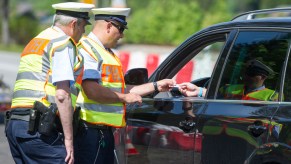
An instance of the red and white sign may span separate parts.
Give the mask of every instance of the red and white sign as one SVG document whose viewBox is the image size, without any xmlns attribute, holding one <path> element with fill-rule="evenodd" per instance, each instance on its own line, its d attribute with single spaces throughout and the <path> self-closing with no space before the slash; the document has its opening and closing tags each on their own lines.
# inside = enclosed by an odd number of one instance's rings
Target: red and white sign
<svg viewBox="0 0 291 164">
<path fill-rule="evenodd" d="M 137 68 L 147 68 L 148 70 L 148 75 L 150 76 L 157 68 L 168 56 L 171 53 L 164 53 L 160 54 L 156 53 L 148 53 L 140 51 L 116 51 L 117 56 L 118 55 L 123 66 L 123 71 L 125 72 L 130 69 Z M 205 53 L 203 54 L 202 54 L 198 57 L 189 61 L 174 77 L 177 83 L 187 82 L 204 77 L 210 77 L 214 67 L 217 57 L 212 57 L 215 56 L 209 53 Z"/>
</svg>

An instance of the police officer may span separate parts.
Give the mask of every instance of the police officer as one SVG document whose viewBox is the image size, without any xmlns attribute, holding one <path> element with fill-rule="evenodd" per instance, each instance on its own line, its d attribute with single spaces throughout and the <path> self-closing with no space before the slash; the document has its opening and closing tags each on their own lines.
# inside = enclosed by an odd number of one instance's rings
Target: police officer
<svg viewBox="0 0 291 164">
<path fill-rule="evenodd" d="M 89 164 L 97 163 L 99 164 L 103 163 L 110 164 L 114 163 L 114 139 L 111 127 L 120 128 L 125 126 L 125 103 L 141 103 L 142 99 L 141 96 L 157 91 L 168 91 L 170 86 L 176 82 L 171 79 L 166 79 L 159 81 L 138 86 L 125 86 L 121 62 L 111 49 L 116 46 L 118 40 L 123 37 L 123 33 L 127 26 L 126 18 L 130 12 L 130 8 L 101 8 L 97 9 L 91 9 L 95 17 L 95 26 L 90 34 L 81 38 L 80 52 L 84 57 L 84 74 L 82 86 L 82 94 L 79 95 L 77 102 L 81 107 L 81 117 L 82 127 L 76 137 L 75 154 L 76 163 Z"/>
<path fill-rule="evenodd" d="M 12 155 L 14 159 L 15 163 L 27 163 L 31 164 L 36 163 L 74 163 L 73 139 L 72 128 L 72 114 L 78 92 L 77 86 L 80 85 L 81 73 L 83 65 L 82 57 L 76 53 L 76 44 L 79 40 L 85 31 L 85 27 L 89 22 L 89 11 L 95 6 L 90 4 L 69 2 L 51 5 L 56 10 L 53 25 L 42 32 L 30 41 L 23 51 L 21 55 L 19 70 L 14 88 L 11 110 L 9 117 L 9 121 L 6 128 L 6 133 Z M 64 136 L 59 132 L 55 131 L 50 135 L 45 135 L 41 134 L 37 131 L 32 133 L 28 131 L 30 115 L 35 101 L 39 101 L 47 107 L 51 103 L 56 103 L 58 108 L 58 112 L 61 122 Z"/>
<path fill-rule="evenodd" d="M 269 67 L 260 61 L 256 59 L 251 59 L 253 60 L 249 60 L 246 64 L 246 68 L 244 78 L 244 84 L 238 84 L 234 85 L 234 84 L 219 88 L 219 97 L 225 99 L 230 99 L 251 100 L 274 101 L 278 100 L 278 93 L 273 90 L 269 89 L 265 87 L 264 82 L 267 79 L 269 75 L 273 74 L 273 70 Z M 181 83 L 183 84 L 179 84 L 181 92 L 185 95 L 188 96 L 193 96 L 204 97 L 206 93 L 206 89 L 204 88 L 199 87 L 190 83 Z"/>
</svg>

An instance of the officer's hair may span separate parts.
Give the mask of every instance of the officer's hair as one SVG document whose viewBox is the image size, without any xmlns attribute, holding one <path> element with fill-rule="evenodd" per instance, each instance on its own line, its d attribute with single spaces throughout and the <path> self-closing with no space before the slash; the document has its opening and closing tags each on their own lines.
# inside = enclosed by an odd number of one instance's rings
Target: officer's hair
<svg viewBox="0 0 291 164">
<path fill-rule="evenodd" d="M 71 22 L 74 20 L 77 20 L 77 25 L 79 26 L 81 23 L 82 22 L 82 18 L 77 18 L 69 16 L 63 15 L 59 15 L 55 14 L 54 16 L 53 25 L 57 25 L 66 26 Z"/>
</svg>

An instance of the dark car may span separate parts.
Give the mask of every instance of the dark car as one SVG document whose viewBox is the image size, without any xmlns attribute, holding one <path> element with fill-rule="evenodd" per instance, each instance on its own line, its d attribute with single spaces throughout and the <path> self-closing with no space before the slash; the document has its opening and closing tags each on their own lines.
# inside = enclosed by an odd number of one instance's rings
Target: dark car
<svg viewBox="0 0 291 164">
<path fill-rule="evenodd" d="M 121 129 L 115 132 L 118 163 L 155 163 L 159 164 L 180 163 L 224 164 L 261 163 L 269 163 L 284 164 L 291 163 L 291 62 L 290 58 L 291 42 L 291 8 L 279 8 L 249 12 L 242 14 L 230 21 L 212 26 L 195 33 L 174 50 L 155 71 L 147 81 L 152 82 L 167 78 L 174 78 L 178 82 L 184 81 L 182 75 L 187 75 L 189 67 L 194 70 L 190 82 L 198 86 L 208 88 L 205 97 L 185 97 L 177 91 L 157 93 L 144 97 L 142 105 L 132 105 L 127 107 L 127 129 Z M 261 94 L 263 99 L 246 98 L 242 99 L 234 96 L 226 96 L 221 94 L 221 90 L 230 86 L 244 86 L 247 63 L 253 60 L 258 60 L 271 69 L 272 73 L 265 77 L 264 88 L 273 93 L 270 99 Z M 138 84 L 143 78 L 129 73 L 126 80 L 130 84 Z M 126 158 L 122 155 L 124 148 L 121 143 L 124 139 L 127 146 L 124 153 Z M 130 73 L 138 73 L 138 69 Z M 252 70 L 247 76 L 252 76 Z M 123 130 L 126 134 L 118 133 Z"/>
</svg>

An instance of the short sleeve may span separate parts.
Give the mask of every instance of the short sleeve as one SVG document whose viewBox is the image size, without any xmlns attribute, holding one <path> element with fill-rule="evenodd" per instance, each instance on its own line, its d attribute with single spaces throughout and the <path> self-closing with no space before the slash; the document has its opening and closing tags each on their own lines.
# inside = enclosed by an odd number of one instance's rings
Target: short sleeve
<svg viewBox="0 0 291 164">
<path fill-rule="evenodd" d="M 97 61 L 87 53 L 84 49 L 79 49 L 80 53 L 84 58 L 84 69 L 83 80 L 90 79 L 94 79 L 99 80 L 101 77 L 100 73 L 98 69 L 98 61 Z"/>
<path fill-rule="evenodd" d="M 75 53 L 73 45 L 72 45 L 60 50 L 56 50 L 53 55 L 52 60 L 52 83 L 55 85 L 56 82 L 65 81 L 70 81 L 71 83 L 75 81 L 74 78 L 74 69 Z"/>
</svg>

